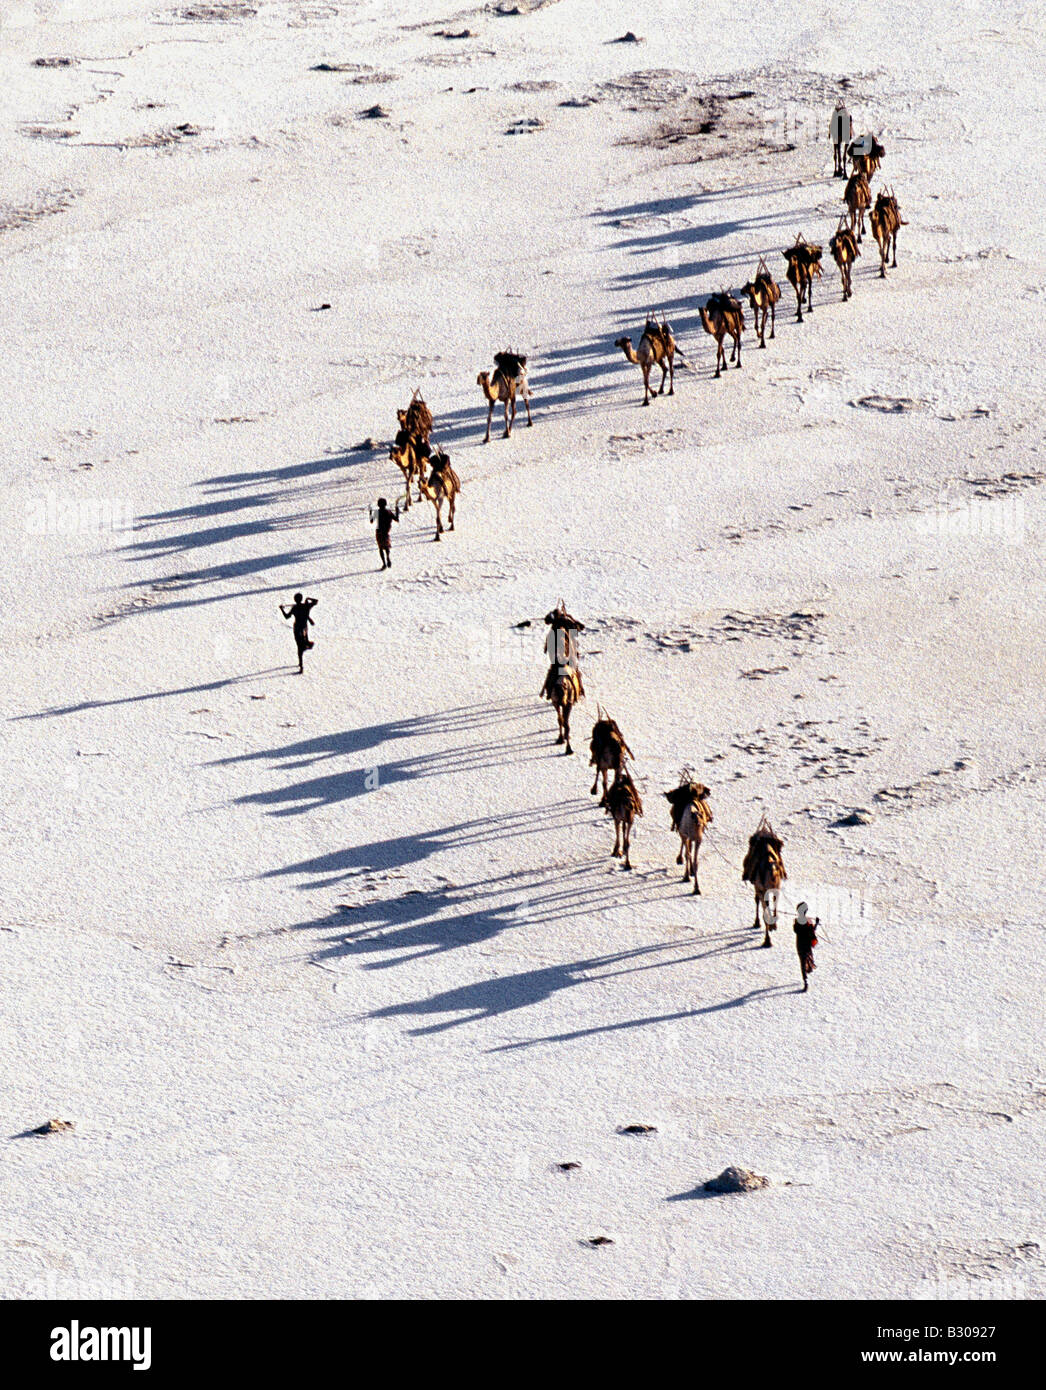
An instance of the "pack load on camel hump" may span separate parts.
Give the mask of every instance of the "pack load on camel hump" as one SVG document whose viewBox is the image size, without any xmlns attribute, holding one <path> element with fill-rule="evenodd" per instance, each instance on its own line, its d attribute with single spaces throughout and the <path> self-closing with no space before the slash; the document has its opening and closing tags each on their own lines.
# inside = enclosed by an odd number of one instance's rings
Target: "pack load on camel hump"
<svg viewBox="0 0 1046 1390">
<path fill-rule="evenodd" d="M 562 668 L 569 668 L 573 674 L 579 698 L 584 698 L 584 692 L 578 660 L 577 633 L 584 630 L 584 624 L 565 611 L 565 601 L 561 600 L 559 604 L 545 616 L 545 623 L 550 629 L 546 642 L 546 652 L 551 662 L 542 691 L 543 697 L 549 698 Z"/>
<path fill-rule="evenodd" d="M 431 412 L 420 394 L 420 390 L 416 390 L 407 409 L 405 417 L 405 426 L 409 433 L 421 440 L 427 440 L 431 432 L 433 424 L 433 418 Z"/>
<path fill-rule="evenodd" d="M 678 787 L 663 794 L 670 805 L 671 827 L 679 833 L 684 812 L 689 808 L 700 825 L 704 827 L 712 822 L 713 814 L 708 802 L 711 792 L 705 785 L 691 779 L 688 774 L 684 772 L 683 779 Z"/>
<path fill-rule="evenodd" d="M 742 881 L 759 886 L 773 881 L 782 882 L 787 876 L 784 867 L 782 853 L 783 841 L 776 833 L 764 815 L 749 841 L 749 846 L 743 862 Z"/>
</svg>

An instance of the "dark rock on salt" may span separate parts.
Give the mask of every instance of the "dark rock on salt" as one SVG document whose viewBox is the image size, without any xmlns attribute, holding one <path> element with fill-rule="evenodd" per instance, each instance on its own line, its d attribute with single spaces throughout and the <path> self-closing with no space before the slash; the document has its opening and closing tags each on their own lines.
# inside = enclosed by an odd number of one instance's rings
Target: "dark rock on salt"
<svg viewBox="0 0 1046 1390">
<path fill-rule="evenodd" d="M 702 1185 L 702 1190 L 712 1193 L 723 1194 L 752 1192 L 771 1186 L 770 1178 L 732 1165 L 724 1169 L 722 1173 Z"/>
</svg>

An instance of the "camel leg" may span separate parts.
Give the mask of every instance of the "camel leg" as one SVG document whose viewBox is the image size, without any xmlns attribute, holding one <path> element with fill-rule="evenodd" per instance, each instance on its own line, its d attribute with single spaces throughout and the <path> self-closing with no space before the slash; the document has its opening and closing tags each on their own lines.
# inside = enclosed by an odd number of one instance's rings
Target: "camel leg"
<svg viewBox="0 0 1046 1390">
<path fill-rule="evenodd" d="M 650 393 L 649 383 L 650 369 L 649 365 L 644 365 L 642 369 L 644 385 L 644 395 L 643 406 L 649 405 Z"/>
<path fill-rule="evenodd" d="M 775 336 L 775 308 L 772 302 L 770 308 L 770 323 L 771 321 L 770 338 L 773 340 Z M 764 318 L 764 329 L 765 327 L 765 316 Z"/>
<path fill-rule="evenodd" d="M 573 755 L 573 750 L 570 741 L 570 718 L 571 708 L 569 705 L 564 708 L 564 723 L 565 739 L 566 745 L 564 750 L 566 755 Z"/>
<path fill-rule="evenodd" d="M 768 311 L 764 307 L 762 314 L 759 330 L 760 340 L 759 345 L 761 349 L 765 349 L 766 345 L 765 338 L 765 333 Z"/>
<path fill-rule="evenodd" d="M 600 769 L 597 767 L 595 778 L 592 786 L 590 789 L 590 794 L 594 796 L 597 792 L 600 773 Z M 605 794 L 605 786 L 604 788 L 604 796 Z"/>
<path fill-rule="evenodd" d="M 681 841 L 679 850 L 675 863 L 680 866 L 684 861 L 684 851 L 685 843 L 680 836 Z"/>
<path fill-rule="evenodd" d="M 721 374 L 721 363 L 725 366 L 725 351 L 722 339 L 716 339 L 717 346 L 715 378 L 718 379 Z"/>
<path fill-rule="evenodd" d="M 803 291 L 797 289 L 797 322 L 802 323 L 803 319 L 802 307 L 803 301 Z"/>
<path fill-rule="evenodd" d="M 755 890 L 755 919 L 753 925 L 753 930 L 757 930 L 760 925 L 760 915 L 761 893 L 757 887 Z"/>
<path fill-rule="evenodd" d="M 659 395 L 664 393 L 665 382 L 668 372 L 667 363 L 663 361 L 660 365 L 662 372 L 662 377 L 657 391 L 655 394 Z"/>
<path fill-rule="evenodd" d="M 488 401 L 488 416 L 486 430 L 486 434 L 483 442 L 486 443 L 490 441 L 490 431 L 492 415 L 494 405 L 494 401 Z"/>
<path fill-rule="evenodd" d="M 556 740 L 557 745 L 565 743 L 563 709 L 561 705 L 556 704 L 555 709 L 557 718 L 558 730 L 558 736 Z"/>
<path fill-rule="evenodd" d="M 511 434 L 511 425 L 512 421 L 510 418 L 509 409 L 511 403 L 512 409 L 512 417 L 514 418 L 515 405 L 514 399 L 506 398 L 504 405 L 505 428 L 504 433 L 504 437 L 508 438 Z"/>
<path fill-rule="evenodd" d="M 698 877 L 698 868 L 699 842 L 695 842 L 693 850 L 693 867 L 694 889 L 694 895 L 700 895 L 701 891 L 699 886 Z"/>
<path fill-rule="evenodd" d="M 528 427 L 532 426 L 532 420 L 529 402 L 529 396 L 523 397 L 527 413 L 527 423 Z"/>
<path fill-rule="evenodd" d="M 615 839 L 614 846 L 612 850 L 612 857 L 620 857 L 621 852 L 619 847 L 620 845 L 621 831 L 622 827 L 620 822 L 615 819 Z"/>
<path fill-rule="evenodd" d="M 736 365 L 739 370 L 742 365 L 742 342 L 741 335 L 740 332 L 735 340 L 736 360 Z"/>
<path fill-rule="evenodd" d="M 674 355 L 669 357 L 668 361 L 669 371 L 669 396 L 674 395 Z"/>
<path fill-rule="evenodd" d="M 630 861 L 630 824 L 624 823 L 623 830 L 624 869 L 630 871 L 632 867 Z"/>
<path fill-rule="evenodd" d="M 436 533 L 434 538 L 437 542 L 441 540 L 441 534 L 443 530 L 441 515 L 442 502 L 434 503 L 436 514 Z"/>
<path fill-rule="evenodd" d="M 897 268 L 897 234 L 895 233 L 893 237 L 893 253 L 892 268 Z"/>
<path fill-rule="evenodd" d="M 448 502 L 448 527 L 452 532 L 454 529 L 454 522 L 456 506 L 456 494 L 452 493 L 449 497 Z"/>
<path fill-rule="evenodd" d="M 692 870 L 692 849 L 691 842 L 684 839 L 682 843 L 683 845 L 684 870 L 683 881 L 687 882 L 691 876 Z"/>
</svg>

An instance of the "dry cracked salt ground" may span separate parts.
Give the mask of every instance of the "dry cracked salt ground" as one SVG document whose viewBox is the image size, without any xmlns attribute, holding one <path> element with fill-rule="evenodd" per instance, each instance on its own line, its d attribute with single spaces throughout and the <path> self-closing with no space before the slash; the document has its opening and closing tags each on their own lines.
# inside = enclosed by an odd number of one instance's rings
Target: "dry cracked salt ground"
<svg viewBox="0 0 1046 1390">
<path fill-rule="evenodd" d="M 129 1290 L 141 1297 L 424 1295 L 483 1296 L 1042 1296 L 1043 1105 L 1038 909 L 1042 898 L 1042 382 L 1035 372 L 1046 260 L 1026 136 L 1042 113 L 1035 14 L 1022 4 L 966 5 L 939 31 L 910 6 L 655 8 L 584 0 L 512 6 L 94 3 L 6 5 L 2 208 L 5 681 L 2 1080 L 5 1172 L 0 1281 L 5 1296 Z M 841 203 L 822 129 L 843 75 L 857 124 L 880 132 L 905 218 L 897 270 L 880 282 L 867 239 L 847 306 L 830 265 L 802 328 L 782 297 L 775 341 L 717 383 L 695 305 L 803 233 L 826 243 Z M 557 756 L 551 712 L 539 703 L 541 617 L 560 595 L 587 622 L 582 736 L 598 698 L 625 729 L 647 805 L 623 876 L 582 763 Z M 363 452 L 420 384 L 464 483 L 457 531 L 433 547 L 430 509 L 412 510 L 395 535 L 393 575 L 380 577 L 364 509 L 396 484 L 382 450 Z M 786 838 L 785 917 L 805 897 L 826 926 L 810 993 L 801 997 L 789 940 L 759 952 L 739 869 L 745 840 L 765 809 Z M 659 793 L 688 762 L 714 790 L 699 900 L 684 894 Z M 506 342 L 530 354 L 536 423 L 484 448 L 477 373 Z M 673 396 L 641 410 L 639 373 L 611 345 L 653 306 L 668 311 L 688 360 Z M 320 598 L 306 679 L 293 677 L 277 604 L 302 587 Z M 702 1183 L 732 1165 L 774 1178 L 766 1191 L 700 1201 Z M 30 1136 L 53 1116 L 74 1129 Z"/>
</svg>

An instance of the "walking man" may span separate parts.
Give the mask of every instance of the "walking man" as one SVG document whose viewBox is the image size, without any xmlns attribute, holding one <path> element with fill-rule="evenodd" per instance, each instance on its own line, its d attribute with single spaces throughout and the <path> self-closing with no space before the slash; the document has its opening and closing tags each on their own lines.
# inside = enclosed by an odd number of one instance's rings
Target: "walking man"
<svg viewBox="0 0 1046 1390">
<path fill-rule="evenodd" d="M 803 983 L 803 992 L 808 991 L 808 976 L 815 968 L 813 949 L 817 945 L 816 928 L 819 924 L 819 919 L 810 917 L 808 903 L 802 902 L 797 905 L 794 927 L 797 953 L 799 958 Z"/>
<path fill-rule="evenodd" d="M 382 562 L 381 569 L 391 568 L 391 525 L 399 520 L 399 505 L 397 501 L 394 511 L 389 509 L 385 498 L 378 498 L 377 509 L 370 510 L 370 520 L 376 524 L 376 540 Z"/>
<path fill-rule="evenodd" d="M 311 649 L 315 644 L 308 638 L 308 626 L 314 625 L 310 615 L 312 609 L 319 601 L 314 598 L 306 598 L 299 592 L 294 595 L 294 601 L 288 610 L 283 604 L 279 605 L 281 613 L 285 619 L 293 619 L 293 632 L 298 654 L 298 674 L 303 673 L 303 656 L 305 651 Z"/>
</svg>

